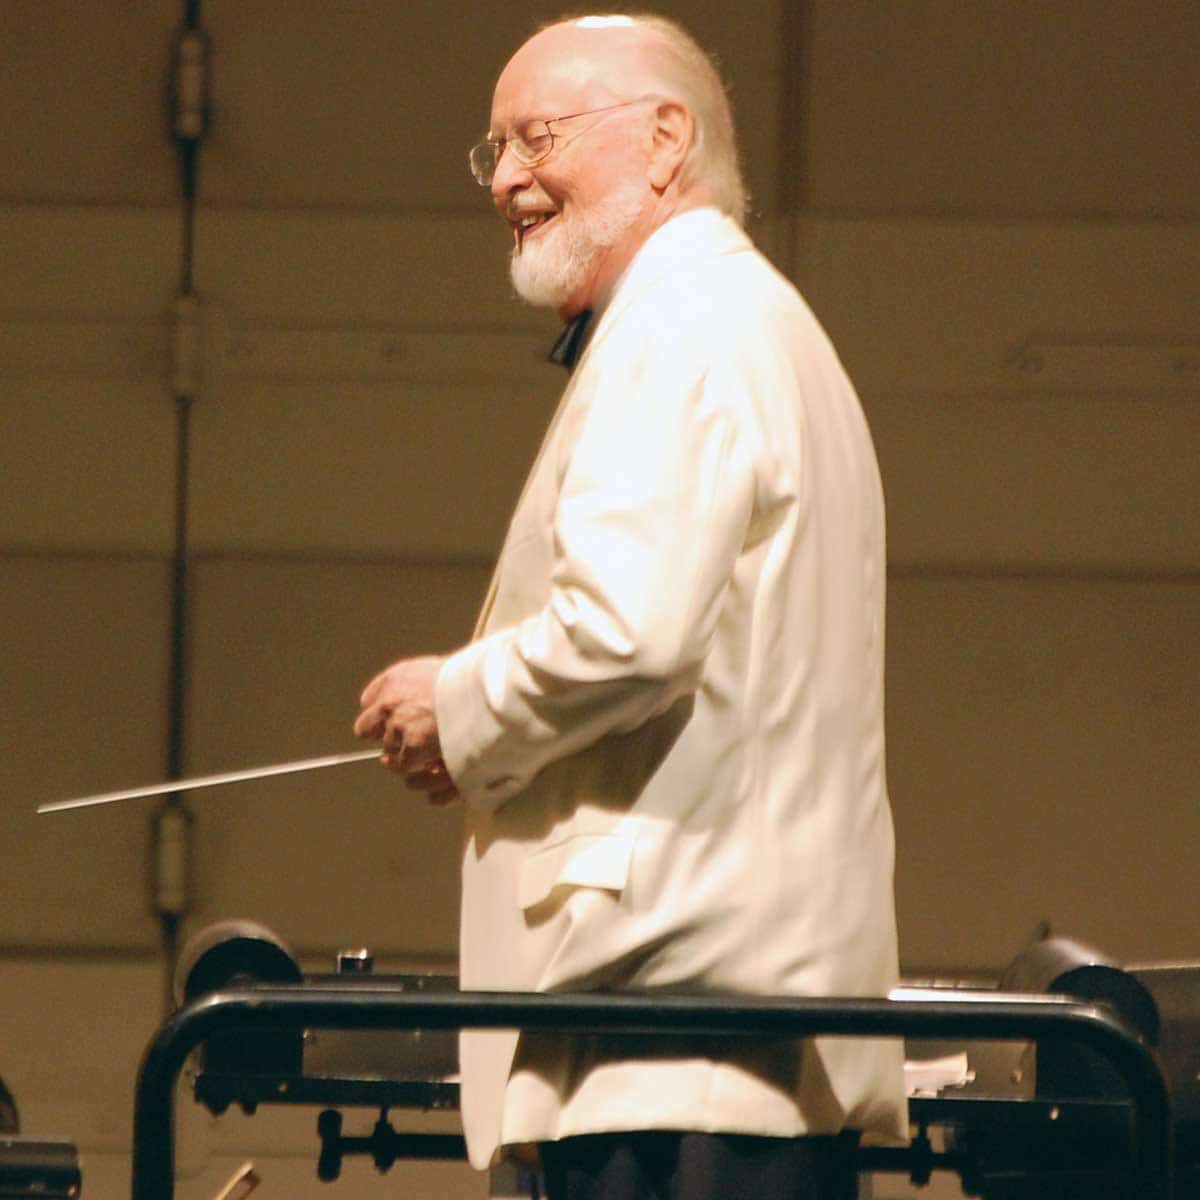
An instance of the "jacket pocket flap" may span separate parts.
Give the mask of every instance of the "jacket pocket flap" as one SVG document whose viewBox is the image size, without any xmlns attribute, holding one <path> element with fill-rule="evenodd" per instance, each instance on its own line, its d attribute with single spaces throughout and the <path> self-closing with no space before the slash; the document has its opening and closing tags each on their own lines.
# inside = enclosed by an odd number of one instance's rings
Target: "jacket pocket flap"
<svg viewBox="0 0 1200 1200">
<path fill-rule="evenodd" d="M 589 887 L 620 892 L 625 886 L 628 878 L 634 845 L 632 835 L 604 835 L 579 835 L 534 854 L 522 864 L 518 885 L 518 903 L 522 909 L 528 909 L 545 899 L 556 886 Z"/>
</svg>

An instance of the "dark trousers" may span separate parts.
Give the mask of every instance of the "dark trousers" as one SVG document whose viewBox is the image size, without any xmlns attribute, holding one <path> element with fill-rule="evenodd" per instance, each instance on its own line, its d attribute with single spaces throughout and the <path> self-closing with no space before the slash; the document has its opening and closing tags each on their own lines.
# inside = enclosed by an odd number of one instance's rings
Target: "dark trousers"
<svg viewBox="0 0 1200 1200">
<path fill-rule="evenodd" d="M 775 1138 L 690 1132 L 646 1131 L 572 1137 L 540 1146 L 548 1200 L 853 1200 L 857 1193 L 856 1159 L 858 1134 L 850 1133 L 827 1137 Z"/>
</svg>

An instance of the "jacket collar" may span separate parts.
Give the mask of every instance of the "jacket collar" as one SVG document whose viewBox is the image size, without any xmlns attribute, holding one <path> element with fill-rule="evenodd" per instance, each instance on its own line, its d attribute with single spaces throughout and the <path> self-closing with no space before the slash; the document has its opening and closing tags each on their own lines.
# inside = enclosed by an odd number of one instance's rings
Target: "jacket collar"
<svg viewBox="0 0 1200 1200">
<path fill-rule="evenodd" d="M 594 336 L 589 340 L 596 343 L 615 318 L 645 290 L 683 264 L 751 249 L 752 243 L 741 227 L 732 219 L 716 209 L 707 207 L 690 210 L 674 217 L 655 230 L 638 251 L 605 300 L 596 306 Z"/>
</svg>

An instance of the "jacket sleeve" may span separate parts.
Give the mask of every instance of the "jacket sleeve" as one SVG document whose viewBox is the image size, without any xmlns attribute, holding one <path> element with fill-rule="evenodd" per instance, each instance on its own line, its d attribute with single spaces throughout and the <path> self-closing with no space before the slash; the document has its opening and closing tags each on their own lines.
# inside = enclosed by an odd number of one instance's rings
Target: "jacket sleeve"
<svg viewBox="0 0 1200 1200">
<path fill-rule="evenodd" d="M 493 809 L 521 791 L 544 766 L 584 748 L 611 732 L 633 729 L 697 686 L 724 593 L 751 519 L 754 497 L 753 456 L 745 427 L 748 409 L 735 380 L 715 378 L 702 361 L 680 368 L 677 354 L 637 354 L 637 365 L 604 374 L 566 466 L 553 523 L 553 564 L 547 603 L 515 626 L 498 630 L 450 656 L 438 677 L 437 714 L 445 760 L 464 800 Z"/>
</svg>

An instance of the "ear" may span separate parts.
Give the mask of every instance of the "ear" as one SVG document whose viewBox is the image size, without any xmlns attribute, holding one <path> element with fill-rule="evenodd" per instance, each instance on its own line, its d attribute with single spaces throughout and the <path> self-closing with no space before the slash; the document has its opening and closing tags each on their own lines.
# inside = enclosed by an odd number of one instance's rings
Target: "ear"
<svg viewBox="0 0 1200 1200">
<path fill-rule="evenodd" d="M 649 180 L 656 191 L 664 191 L 677 177 L 684 159 L 692 144 L 694 133 L 692 116 L 685 106 L 675 100 L 664 100 L 659 102 L 653 116 L 650 134 Z"/>
</svg>

